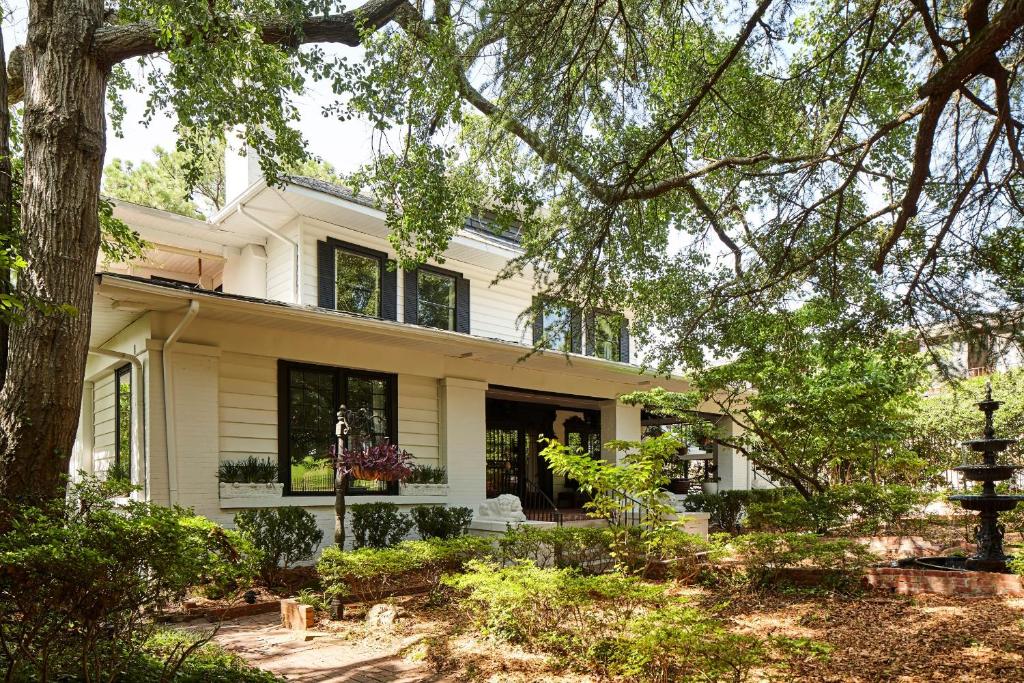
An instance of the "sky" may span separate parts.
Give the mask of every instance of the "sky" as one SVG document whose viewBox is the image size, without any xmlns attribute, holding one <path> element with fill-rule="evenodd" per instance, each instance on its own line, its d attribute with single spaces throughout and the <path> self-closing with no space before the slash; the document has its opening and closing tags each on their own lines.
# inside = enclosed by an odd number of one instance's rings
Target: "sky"
<svg viewBox="0 0 1024 683">
<path fill-rule="evenodd" d="M 370 137 L 371 127 L 364 121 L 356 120 L 345 122 L 321 116 L 321 105 L 333 97 L 327 84 L 314 84 L 307 93 L 295 100 L 301 115 L 299 128 L 308 142 L 310 152 L 335 166 L 341 172 L 354 171 L 371 157 Z M 108 122 L 107 148 L 105 164 L 116 158 L 138 162 L 153 158 L 152 147 L 174 148 L 175 140 L 173 121 L 165 116 L 157 116 L 147 127 L 140 123 L 145 103 L 145 93 L 124 93 L 124 99 L 128 109 L 123 128 L 123 137 L 117 137 Z M 10 3 L 11 14 L 2 27 L 5 51 L 9 54 L 14 47 L 24 42 L 27 26 L 27 1 L 15 0 Z M 338 46 L 350 60 L 358 60 L 359 52 L 355 49 Z"/>
</svg>

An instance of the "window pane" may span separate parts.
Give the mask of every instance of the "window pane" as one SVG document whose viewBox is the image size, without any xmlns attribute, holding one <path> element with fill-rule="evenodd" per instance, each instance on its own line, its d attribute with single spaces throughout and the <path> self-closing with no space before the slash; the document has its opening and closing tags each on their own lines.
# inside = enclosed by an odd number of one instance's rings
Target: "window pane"
<svg viewBox="0 0 1024 683">
<path fill-rule="evenodd" d="M 390 430 L 388 404 L 390 396 L 388 381 L 382 378 L 351 376 L 346 379 L 346 408 L 357 413 L 363 419 L 354 419 L 347 440 L 349 445 L 353 447 L 361 443 L 380 444 L 390 437 Z M 384 482 L 355 480 L 350 483 L 350 489 L 385 492 L 388 485 Z"/>
<path fill-rule="evenodd" d="M 568 307 L 545 303 L 543 307 L 543 325 L 546 338 L 546 348 L 565 352 L 571 350 L 571 340 L 570 336 L 571 322 L 571 313 Z"/>
<path fill-rule="evenodd" d="M 456 295 L 455 278 L 430 271 L 420 270 L 418 274 L 418 322 L 422 325 L 442 329 L 455 330 L 455 301 Z"/>
<path fill-rule="evenodd" d="M 620 337 L 621 317 L 617 315 L 599 314 L 595 316 L 595 342 L 594 347 L 596 356 L 607 360 L 620 361 Z"/>
<path fill-rule="evenodd" d="M 288 435 L 289 461 L 291 465 L 291 490 L 299 492 L 328 492 L 334 489 L 333 469 L 330 452 L 335 430 L 334 382 L 335 373 L 328 369 L 316 369 L 294 368 L 289 370 L 288 403 Z"/>
<path fill-rule="evenodd" d="M 131 403 L 132 381 L 131 365 L 117 371 L 115 376 L 117 399 L 117 410 L 116 423 L 118 432 L 115 447 L 115 466 L 126 468 L 130 467 L 131 451 L 131 423 L 132 407 Z"/>
<path fill-rule="evenodd" d="M 379 317 L 380 303 L 380 261 L 376 258 L 355 253 L 336 248 L 336 309 L 344 311 Z"/>
</svg>

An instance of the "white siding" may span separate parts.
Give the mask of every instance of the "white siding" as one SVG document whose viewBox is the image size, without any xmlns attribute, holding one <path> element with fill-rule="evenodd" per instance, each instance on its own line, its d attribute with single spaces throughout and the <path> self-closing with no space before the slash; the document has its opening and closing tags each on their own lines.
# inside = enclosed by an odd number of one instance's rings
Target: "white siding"
<svg viewBox="0 0 1024 683">
<path fill-rule="evenodd" d="M 398 381 L 398 435 L 399 445 L 407 450 L 414 456 L 419 464 L 438 464 L 440 460 L 439 450 L 438 393 L 438 384 L 436 379 L 411 375 L 400 375 Z"/>
<path fill-rule="evenodd" d="M 220 461 L 244 459 L 252 455 L 262 458 L 269 457 L 276 462 L 277 456 L 277 359 L 236 353 L 223 353 L 220 363 L 219 403 L 220 437 Z"/>
<path fill-rule="evenodd" d="M 294 303 L 294 281 L 295 251 L 293 246 L 282 240 L 274 237 L 269 237 L 266 244 L 267 260 L 266 268 L 267 274 L 267 298 L 285 302 Z M 289 239 L 296 240 L 299 233 L 294 224 L 281 229 L 281 234 Z"/>
<path fill-rule="evenodd" d="M 532 282 L 522 277 L 491 284 L 496 273 L 483 267 L 448 258 L 441 267 L 460 273 L 471 281 L 470 312 L 471 334 L 478 336 L 523 343 L 532 343 L 528 326 L 517 326 L 517 318 L 532 303 Z M 318 306 L 317 285 L 317 243 L 324 240 L 327 236 L 387 253 L 393 257 L 394 251 L 385 239 L 342 227 L 309 221 L 302 227 L 302 304 Z M 404 320 L 404 273 L 398 272 L 397 319 Z"/>
<path fill-rule="evenodd" d="M 97 379 L 94 385 L 93 415 L 94 435 L 93 458 L 93 472 L 98 473 L 105 471 L 113 464 L 115 456 L 115 399 L 114 392 L 115 386 L 113 370 L 111 373 Z"/>
<path fill-rule="evenodd" d="M 219 407 L 219 450 L 221 462 L 238 460 L 253 456 L 276 460 L 278 455 L 277 358 L 226 352 L 220 358 Z M 439 460 L 437 379 L 402 374 L 398 379 L 398 422 L 399 444 L 411 452 L 419 462 L 436 464 Z"/>
</svg>

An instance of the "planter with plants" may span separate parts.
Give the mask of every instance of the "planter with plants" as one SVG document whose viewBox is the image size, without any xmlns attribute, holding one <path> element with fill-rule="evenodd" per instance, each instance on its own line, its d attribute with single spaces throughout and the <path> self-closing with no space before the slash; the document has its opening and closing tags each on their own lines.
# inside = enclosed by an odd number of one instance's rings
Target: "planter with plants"
<svg viewBox="0 0 1024 683">
<path fill-rule="evenodd" d="M 231 507 L 233 502 L 239 507 L 259 507 L 279 505 L 283 490 L 283 484 L 278 481 L 278 465 L 269 458 L 259 458 L 251 456 L 244 460 L 222 462 L 218 468 L 219 496 L 223 506 Z"/>
<path fill-rule="evenodd" d="M 447 475 L 445 466 L 423 465 L 413 465 L 411 474 L 400 483 L 400 495 L 407 496 L 444 496 L 448 495 Z"/>
</svg>

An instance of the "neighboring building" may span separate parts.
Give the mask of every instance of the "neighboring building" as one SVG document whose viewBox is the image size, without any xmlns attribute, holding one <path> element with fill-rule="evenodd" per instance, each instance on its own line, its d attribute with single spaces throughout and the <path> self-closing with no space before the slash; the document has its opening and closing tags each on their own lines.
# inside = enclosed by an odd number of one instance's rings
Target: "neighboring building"
<svg viewBox="0 0 1024 683">
<path fill-rule="evenodd" d="M 970 333 L 938 326 L 926 335 L 927 339 L 920 342 L 922 351 L 930 351 L 937 355 L 950 374 L 960 377 L 976 377 L 1009 370 L 1020 367 L 1024 362 L 1020 341 L 1021 335 L 1019 325 L 1009 321 L 993 321 L 986 325 L 976 325 Z"/>
<path fill-rule="evenodd" d="M 625 324 L 614 314 L 577 315 L 552 309 L 567 323 L 553 350 L 530 355 L 535 327 L 516 322 L 534 296 L 529 276 L 491 284 L 497 271 L 520 252 L 514 237 L 495 236 L 474 220 L 452 240 L 443 263 L 408 272 L 393 271 L 384 214 L 367 201 L 335 185 L 294 177 L 278 188 L 252 176 L 208 223 L 120 201 L 114 212 L 153 245 L 144 262 L 100 266 L 96 279 L 89 361 L 72 471 L 103 472 L 116 464 L 129 469 L 144 498 L 164 504 L 181 504 L 220 522 L 228 522 L 237 508 L 299 505 L 314 510 L 329 539 L 333 523 L 332 477 L 328 460 L 338 407 L 365 408 L 378 417 L 377 429 L 424 463 L 447 467 L 448 492 L 410 492 L 379 482 L 354 482 L 351 502 L 442 503 L 477 508 L 485 499 L 503 493 L 520 494 L 529 516 L 542 517 L 554 506 L 577 508 L 572 483 L 552 475 L 538 454 L 541 433 L 598 450 L 609 439 L 640 439 L 645 420 L 640 409 L 617 401 L 623 393 L 656 386 L 685 391 L 686 382 L 640 373 Z M 218 466 L 253 456 L 279 463 L 278 484 L 259 486 L 218 485 Z M 749 487 L 753 476 L 747 460 L 726 448 L 708 455 L 724 489 Z"/>
</svg>

